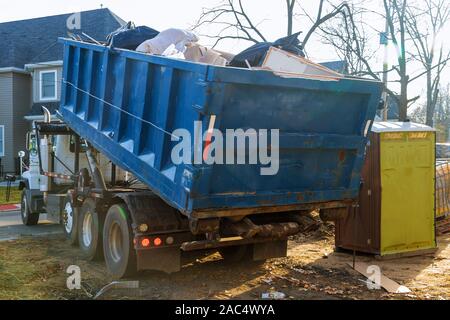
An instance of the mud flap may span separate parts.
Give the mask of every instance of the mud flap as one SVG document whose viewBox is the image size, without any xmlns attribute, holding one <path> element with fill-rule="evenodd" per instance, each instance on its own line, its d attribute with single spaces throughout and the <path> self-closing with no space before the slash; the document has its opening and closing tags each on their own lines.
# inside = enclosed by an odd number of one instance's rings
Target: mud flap
<svg viewBox="0 0 450 320">
<path fill-rule="evenodd" d="M 175 247 L 173 248 L 166 248 L 147 250 L 141 250 L 137 251 L 137 265 L 138 271 L 150 270 L 161 271 L 169 274 L 172 273 L 179 272 L 181 269 L 181 252 L 179 247 Z"/>
<path fill-rule="evenodd" d="M 287 240 L 281 240 L 283 241 L 278 241 L 262 243 L 258 243 L 253 245 L 253 260 L 256 261 L 275 258 L 282 258 L 287 256 Z"/>
</svg>

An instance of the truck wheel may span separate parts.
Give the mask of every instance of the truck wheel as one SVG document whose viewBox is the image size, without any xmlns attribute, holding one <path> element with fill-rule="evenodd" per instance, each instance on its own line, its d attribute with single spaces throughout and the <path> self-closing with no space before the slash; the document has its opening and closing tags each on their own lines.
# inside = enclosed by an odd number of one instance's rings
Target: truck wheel
<svg viewBox="0 0 450 320">
<path fill-rule="evenodd" d="M 39 218 L 39 213 L 32 213 L 30 209 L 26 192 L 26 188 L 22 191 L 21 198 L 21 217 L 24 225 L 29 226 L 34 226 L 38 224 Z"/>
<path fill-rule="evenodd" d="M 83 204 L 80 211 L 78 222 L 78 240 L 79 246 L 85 258 L 92 261 L 101 259 L 103 255 L 102 239 L 103 221 L 102 216 L 97 213 L 94 199 L 87 199 Z"/>
<path fill-rule="evenodd" d="M 63 231 L 69 243 L 74 246 L 78 245 L 78 216 L 79 216 L 78 212 L 78 208 L 74 208 L 71 199 L 68 195 L 65 200 L 65 204 L 61 218 L 62 221 Z"/>
<path fill-rule="evenodd" d="M 119 279 L 134 275 L 137 271 L 137 262 L 136 253 L 133 242 L 133 234 L 130 217 L 127 209 L 125 205 L 115 205 L 110 208 L 106 217 L 104 228 L 104 238 L 103 243 L 106 266 L 109 271 L 114 278 Z"/>
<path fill-rule="evenodd" d="M 218 250 L 222 257 L 225 261 L 231 263 L 235 263 L 243 261 L 247 261 L 251 260 L 251 253 L 250 246 L 248 245 L 240 245 L 242 246 L 227 247 L 219 248 Z"/>
</svg>

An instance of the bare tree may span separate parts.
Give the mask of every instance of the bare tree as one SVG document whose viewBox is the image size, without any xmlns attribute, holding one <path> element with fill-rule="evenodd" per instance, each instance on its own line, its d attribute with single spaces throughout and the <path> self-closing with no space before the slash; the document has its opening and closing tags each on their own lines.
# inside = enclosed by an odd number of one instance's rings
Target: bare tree
<svg viewBox="0 0 450 320">
<path fill-rule="evenodd" d="M 193 28 L 194 29 L 198 29 L 204 26 L 208 26 L 213 25 L 219 27 L 220 29 L 217 33 L 212 35 L 207 33 L 201 35 L 216 40 L 214 46 L 226 39 L 239 39 L 257 43 L 263 41 L 267 41 L 266 39 L 258 27 L 258 23 L 254 23 L 245 9 L 241 0 L 223 0 L 220 4 L 215 7 L 209 8 L 203 8 L 202 13 Z M 289 1 L 287 1 L 289 7 Z"/>
<path fill-rule="evenodd" d="M 262 41 L 267 42 L 267 40 L 259 28 L 259 25 L 264 21 L 254 22 L 250 15 L 246 10 L 242 0 L 224 0 L 218 5 L 211 8 L 204 8 L 200 17 L 192 29 L 199 29 L 204 26 L 213 25 L 218 27 L 219 31 L 214 34 L 207 33 L 201 35 L 215 40 L 214 46 L 226 39 L 239 39 L 257 43 Z M 317 13 L 313 19 L 311 28 L 306 32 L 302 44 L 304 49 L 312 36 L 319 28 L 324 23 L 347 10 L 349 5 L 344 1 L 336 6 L 327 6 L 331 9 L 326 10 L 327 0 L 319 0 L 317 8 Z M 287 35 L 292 35 L 294 32 L 293 27 L 294 19 L 296 16 L 296 9 L 301 9 L 301 1 L 297 0 L 285 0 L 287 16 Z"/>
<path fill-rule="evenodd" d="M 296 0 L 286 0 L 287 12 L 287 18 L 288 22 L 287 31 L 287 35 L 289 36 L 293 34 L 293 24 Z"/>
<path fill-rule="evenodd" d="M 320 1 L 317 12 L 317 16 L 315 20 L 312 20 L 310 16 L 309 17 L 313 23 L 312 27 L 308 31 L 305 36 L 302 43 L 304 49 L 309 40 L 314 33 L 323 25 L 328 21 L 335 17 L 339 15 L 346 17 L 347 16 L 352 16 L 352 12 L 347 2 L 343 2 L 336 6 L 331 4 L 332 10 L 325 14 L 324 11 L 324 5 L 329 1 L 321 0 Z M 303 12 L 307 15 L 306 11 L 304 9 Z"/>
<path fill-rule="evenodd" d="M 428 45 L 434 43 L 436 35 L 449 17 L 448 0 L 426 0 L 426 10 L 415 6 L 412 1 L 402 0 L 384 0 L 380 12 L 371 11 L 366 8 L 366 1 L 362 0 L 360 3 L 351 6 L 351 14 L 342 16 L 339 23 L 328 24 L 322 27 L 324 42 L 333 46 L 341 59 L 345 59 L 348 63 L 350 74 L 358 76 L 367 76 L 380 80 L 381 72 L 374 69 L 372 61 L 376 52 L 370 44 L 371 40 L 370 33 L 378 35 L 381 30 L 370 30 L 371 26 L 365 24 L 365 20 L 369 14 L 375 15 L 382 19 L 387 21 L 388 29 L 388 37 L 393 43 L 397 51 L 397 62 L 387 73 L 396 73 L 398 80 L 391 81 L 400 83 L 400 92 L 398 93 L 386 88 L 387 93 L 396 101 L 399 108 L 399 117 L 402 122 L 407 119 L 408 108 L 421 97 L 420 96 L 408 97 L 408 86 L 412 83 L 426 74 L 428 78 L 427 92 L 429 108 L 427 123 L 432 125 L 431 121 L 436 102 L 441 73 L 450 57 L 441 50 L 437 57 L 435 47 Z M 423 64 L 425 71 L 414 77 L 410 77 L 408 67 L 414 60 L 419 61 Z M 431 31 L 426 28 L 427 19 L 431 27 Z"/>
<path fill-rule="evenodd" d="M 371 62 L 375 55 L 377 50 L 373 50 L 370 44 L 372 40 L 367 31 L 363 19 L 357 19 L 356 16 L 363 16 L 368 13 L 362 6 L 356 6 L 353 4 L 350 8 L 336 19 L 320 27 L 322 34 L 322 42 L 333 47 L 340 59 L 346 61 L 349 75 L 358 76 L 368 76 L 374 79 L 380 80 L 379 73 L 373 69 Z"/>
<path fill-rule="evenodd" d="M 438 92 L 438 97 L 436 101 L 435 116 L 436 122 L 446 128 L 450 128 L 450 84 L 449 84 L 445 87 L 441 87 L 441 88 Z"/>
<path fill-rule="evenodd" d="M 420 62 L 425 70 L 427 86 L 426 89 L 427 94 L 426 107 L 426 125 L 433 126 L 433 118 L 435 114 L 435 110 L 439 95 L 439 88 L 441 79 L 441 75 L 447 63 L 450 59 L 450 52 L 444 53 L 443 44 L 437 49 L 436 37 L 448 20 L 450 16 L 450 3 L 446 0 L 422 0 L 420 3 L 424 8 L 409 6 L 406 11 L 407 17 L 407 30 L 415 47 L 415 51 L 412 55 L 416 60 Z"/>
<path fill-rule="evenodd" d="M 427 9 L 415 7 L 411 0 L 383 0 L 378 12 L 368 10 L 365 4 L 368 0 L 352 1 L 350 5 L 346 1 L 334 0 L 319 0 L 314 13 L 307 12 L 302 6 L 302 0 L 284 0 L 287 14 L 287 35 L 294 34 L 294 20 L 299 16 L 306 17 L 311 27 L 304 34 L 302 45 L 305 50 L 312 35 L 321 35 L 324 43 L 332 45 L 341 59 L 346 61 L 351 75 L 360 76 L 367 76 L 380 81 L 383 74 L 394 73 L 396 78 L 390 82 L 399 84 L 399 93 L 392 89 L 390 85 L 385 88 L 390 97 L 396 101 L 399 108 L 399 119 L 403 121 L 407 120 L 408 108 L 419 99 L 419 95 L 408 97 L 408 86 L 416 80 L 427 74 L 427 123 L 430 124 L 435 109 L 439 85 L 442 72 L 450 56 L 441 49 L 437 55 L 434 46 L 429 46 L 434 40 L 445 21 L 449 18 L 450 12 L 448 0 L 425 0 L 427 4 Z M 215 45 L 226 39 L 241 39 L 256 43 L 268 40 L 259 27 L 264 21 L 255 22 L 244 6 L 244 0 L 224 0 L 217 6 L 212 8 L 204 9 L 193 29 L 213 25 L 219 28 L 219 32 L 208 31 L 204 36 L 215 39 Z M 373 35 L 378 36 L 380 31 L 365 23 L 367 14 L 374 14 L 387 22 L 388 39 L 393 43 L 397 51 L 397 60 L 390 70 L 379 71 L 374 68 L 373 61 L 378 49 L 373 46 Z M 425 71 L 413 77 L 409 75 L 411 61 L 421 61 Z M 426 17 L 431 23 L 431 32 L 427 32 L 421 21 Z"/>
<path fill-rule="evenodd" d="M 398 65 L 393 67 L 399 76 L 400 88 L 400 92 L 398 101 L 399 111 L 399 121 L 407 121 L 407 111 L 410 103 L 418 99 L 418 96 L 410 100 L 408 98 L 408 85 L 410 81 L 409 75 L 407 72 L 407 62 L 406 49 L 407 45 L 406 41 L 407 33 L 406 27 L 407 19 L 407 0 L 383 0 L 384 10 L 385 8 L 385 14 L 389 28 L 389 35 L 397 51 L 397 57 Z"/>
<path fill-rule="evenodd" d="M 440 136 L 444 136 L 447 142 L 449 138 L 448 128 L 450 128 L 450 84 L 447 84 L 447 86 L 440 86 L 440 90 L 439 88 L 436 101 L 436 107 L 434 111 L 434 125 L 440 132 Z M 427 113 L 427 105 L 426 103 L 421 106 L 415 109 L 411 114 L 411 119 L 416 122 L 422 123 L 426 123 Z"/>
<path fill-rule="evenodd" d="M 386 15 L 382 12 L 378 12 L 369 10 L 366 0 L 357 1 L 353 1 L 347 10 L 336 19 L 320 27 L 322 36 L 322 42 L 333 47 L 340 59 L 346 61 L 349 75 L 364 77 L 369 77 L 373 79 L 381 81 L 381 76 L 385 72 L 375 69 L 373 62 L 381 46 L 376 47 L 372 44 L 377 43 L 380 31 L 375 29 L 369 24 L 366 21 L 375 19 L 377 17 L 384 20 Z M 400 99 L 397 93 L 386 87 L 385 90 L 390 97 L 398 104 Z M 389 73 L 394 72 L 394 67 L 385 71 Z"/>
</svg>

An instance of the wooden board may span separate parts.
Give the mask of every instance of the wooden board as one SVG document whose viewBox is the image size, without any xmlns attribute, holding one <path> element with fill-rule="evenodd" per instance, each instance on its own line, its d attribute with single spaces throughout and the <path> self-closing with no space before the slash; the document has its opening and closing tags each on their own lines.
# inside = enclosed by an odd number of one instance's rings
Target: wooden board
<svg viewBox="0 0 450 320">
<path fill-rule="evenodd" d="M 335 81 L 343 78 L 343 75 L 336 72 L 321 65 L 314 63 L 309 60 L 277 48 L 271 47 L 268 52 L 262 66 L 262 69 L 270 70 L 281 76 L 288 77 L 300 77 L 313 78 L 321 80 L 333 80 Z"/>
<path fill-rule="evenodd" d="M 401 285 L 385 276 L 381 273 L 380 280 L 380 286 L 388 292 L 390 293 L 401 294 L 408 293 L 412 292 L 405 286 Z M 370 265 L 361 262 L 357 262 L 355 265 L 355 270 L 369 279 L 369 278 L 373 276 L 373 274 L 367 272 L 370 266 Z M 348 263 L 348 265 L 352 268 L 353 268 L 353 264 L 352 263 Z"/>
</svg>

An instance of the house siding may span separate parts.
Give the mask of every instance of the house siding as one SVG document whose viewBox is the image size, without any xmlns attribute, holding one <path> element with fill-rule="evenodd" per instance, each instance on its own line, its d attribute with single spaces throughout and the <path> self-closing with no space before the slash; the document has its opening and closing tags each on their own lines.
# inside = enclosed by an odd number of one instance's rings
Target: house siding
<svg viewBox="0 0 450 320">
<path fill-rule="evenodd" d="M 31 102 L 32 84 L 30 75 L 22 74 L 14 74 L 13 83 L 13 114 L 14 134 L 12 138 L 13 142 L 12 153 L 15 159 L 19 151 L 25 151 L 26 143 L 26 133 L 31 129 L 31 123 L 25 120 L 25 116 L 29 113 Z"/>
<path fill-rule="evenodd" d="M 12 114 L 13 100 L 13 73 L 0 73 L 0 125 L 4 126 L 4 145 L 5 149 L 4 155 L 1 159 L 1 163 L 4 172 L 14 172 L 14 160 L 11 156 L 13 149 L 13 118 Z"/>
<path fill-rule="evenodd" d="M 4 140 L 5 152 L 1 162 L 4 173 L 14 173 L 16 170 L 15 160 L 19 151 L 24 150 L 25 146 L 25 135 L 31 124 L 24 119 L 25 115 L 29 112 L 31 101 L 31 80 L 29 75 L 25 74 L 10 72 L 12 73 L 0 73 L 0 125 L 4 125 Z"/>
</svg>

